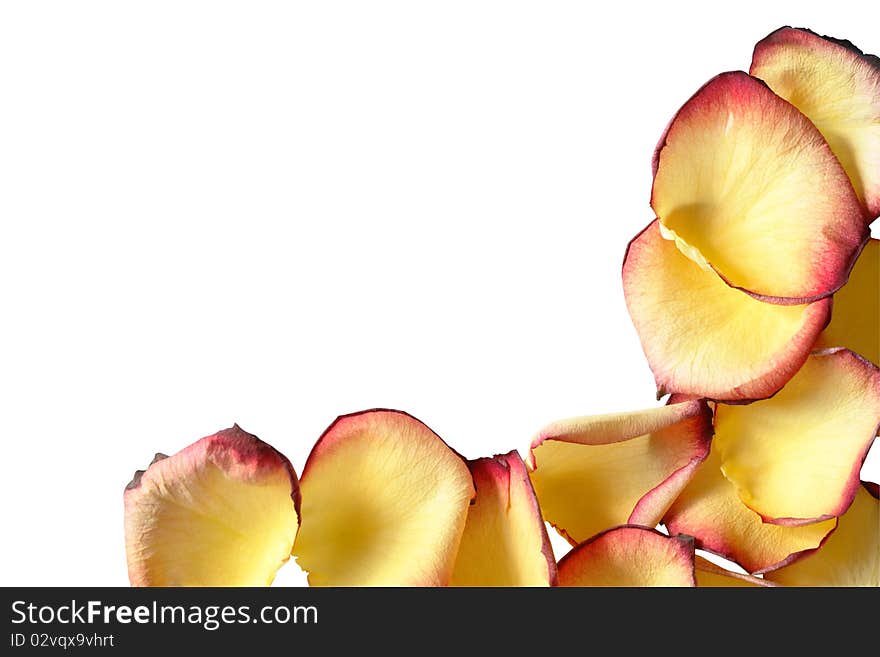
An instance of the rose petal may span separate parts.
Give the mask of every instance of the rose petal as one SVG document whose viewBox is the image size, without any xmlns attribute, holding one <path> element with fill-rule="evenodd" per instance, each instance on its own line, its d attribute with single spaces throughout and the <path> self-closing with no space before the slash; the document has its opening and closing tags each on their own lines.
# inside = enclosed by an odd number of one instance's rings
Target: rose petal
<svg viewBox="0 0 880 657">
<path fill-rule="evenodd" d="M 764 523 L 759 515 L 743 504 L 734 485 L 726 479 L 720 469 L 721 461 L 717 448 L 713 448 L 707 458 L 698 468 L 692 480 L 668 510 L 663 521 L 671 534 L 686 534 L 694 537 L 696 546 L 735 561 L 748 571 L 754 573 L 766 571 L 780 566 L 805 551 L 818 547 L 826 535 L 834 529 L 836 521 L 831 519 L 815 524 L 799 526 L 783 526 Z"/>
<path fill-rule="evenodd" d="M 530 452 L 531 478 L 545 518 L 574 545 L 609 527 L 627 523 L 655 526 L 707 453 L 711 434 L 711 414 L 704 402 L 690 401 L 636 412 L 577 418 L 555 423 L 542 430 L 532 444 Z"/>
<path fill-rule="evenodd" d="M 840 515 L 848 508 L 859 485 L 859 471 L 880 424 L 880 369 L 852 352 L 844 349 L 815 352 L 785 387 L 773 398 L 742 406 L 718 405 L 715 412 L 715 446 L 719 451 L 723 473 L 737 488 L 740 498 L 768 522 L 783 524 L 803 524 Z"/>
<path fill-rule="evenodd" d="M 834 295 L 832 318 L 830 324 L 819 337 L 816 348 L 846 347 L 880 366 L 880 241 L 872 239 L 868 243 L 857 261 L 846 285 Z"/>
<path fill-rule="evenodd" d="M 170 457 L 158 456 L 146 471 L 139 471 L 124 493 L 126 549 L 130 582 L 134 586 L 263 586 L 271 583 L 278 568 L 288 560 L 298 527 L 299 490 L 295 472 L 287 459 L 268 444 L 235 426 L 202 439 Z"/>
<path fill-rule="evenodd" d="M 831 307 L 830 298 L 800 306 L 784 306 L 764 303 L 726 285 L 712 272 L 700 268 L 660 235 L 659 224 L 655 221 L 630 243 L 623 267 L 623 286 L 627 305 L 661 394 L 671 392 L 702 396 L 722 400 L 744 400 L 768 397 L 784 385 L 802 365 L 828 319 Z"/>
<path fill-rule="evenodd" d="M 675 238 L 681 251 L 706 268 L 714 268 L 730 285 L 775 303 L 801 303 L 830 295 L 846 282 L 847 275 L 868 234 L 865 214 L 843 168 L 817 129 L 792 105 L 775 95 L 764 83 L 742 72 L 723 73 L 706 84 L 678 111 L 657 149 L 652 205 L 669 238 Z"/>
<path fill-rule="evenodd" d="M 470 507 L 451 582 L 452 586 L 549 586 L 556 583 L 556 564 L 542 515 L 524 463 L 515 450 L 504 455 L 473 460 L 468 463 L 477 491 L 474 504 Z"/>
<path fill-rule="evenodd" d="M 301 568 L 309 572 L 308 581 L 312 586 L 431 586 L 448 584 L 474 490 L 472 478 L 464 460 L 419 420 L 399 411 L 373 410 L 340 417 L 323 434 L 310 453 L 301 478 L 303 499 L 301 528 L 293 551 Z"/>
<path fill-rule="evenodd" d="M 880 503 L 876 484 L 866 484 L 858 487 L 850 509 L 839 519 L 839 525 L 820 548 L 788 566 L 767 574 L 767 578 L 786 586 L 880 586 Z"/>
<path fill-rule="evenodd" d="M 632 525 L 628 525 L 607 530 L 579 545 L 561 559 L 558 565 L 559 586 L 634 587 L 695 587 L 693 543 L 683 538 L 666 536 L 653 529 Z"/>
<path fill-rule="evenodd" d="M 865 204 L 871 217 L 877 217 L 880 212 L 880 61 L 876 56 L 866 55 L 850 43 L 818 35 L 808 30 L 784 27 L 777 30 L 756 45 L 751 66 L 751 74 L 764 80 L 773 91 L 794 105 L 812 121 L 823 135 L 847 172 L 859 197 Z"/>
</svg>

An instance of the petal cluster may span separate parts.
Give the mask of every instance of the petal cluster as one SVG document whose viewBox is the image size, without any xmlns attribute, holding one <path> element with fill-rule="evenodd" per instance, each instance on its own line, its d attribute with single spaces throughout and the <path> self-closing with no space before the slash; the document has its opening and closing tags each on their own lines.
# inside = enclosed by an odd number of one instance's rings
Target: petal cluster
<svg viewBox="0 0 880 657">
<path fill-rule="evenodd" d="M 674 117 L 655 151 L 652 206 L 657 219 L 631 242 L 623 267 L 624 294 L 660 394 L 711 399 L 714 435 L 710 453 L 662 519 L 669 533 L 694 536 L 696 547 L 728 558 L 750 573 L 784 584 L 785 573 L 800 573 L 831 559 L 847 525 L 863 545 L 850 553 L 847 571 L 860 573 L 857 578 L 831 577 L 829 566 L 813 585 L 877 584 L 878 515 L 864 512 L 870 497 L 859 481 L 861 467 L 880 427 L 880 305 L 878 243 L 869 236 L 868 226 L 880 213 L 877 194 L 880 162 L 880 68 L 876 57 L 865 55 L 851 44 L 800 29 L 781 28 L 756 45 L 750 72 L 724 73 L 704 84 Z"/>
<path fill-rule="evenodd" d="M 749 71 L 724 72 L 708 81 L 676 112 L 653 154 L 652 221 L 631 240 L 625 255 L 621 277 L 626 303 L 663 403 L 636 411 L 573 417 L 548 424 L 531 439 L 525 461 L 516 450 L 468 460 L 419 419 L 399 410 L 375 409 L 339 416 L 316 441 L 299 476 L 281 452 L 236 426 L 201 439 L 171 456 L 160 455 L 125 488 L 125 547 L 130 581 L 137 586 L 268 585 L 292 555 L 313 586 L 657 586 L 671 587 L 880 586 L 880 504 L 877 485 L 860 480 L 861 469 L 880 427 L 880 241 L 870 238 L 870 224 L 880 213 L 880 61 L 846 42 L 785 26 L 757 44 Z M 558 562 L 551 546 L 548 524 L 573 546 Z"/>
</svg>

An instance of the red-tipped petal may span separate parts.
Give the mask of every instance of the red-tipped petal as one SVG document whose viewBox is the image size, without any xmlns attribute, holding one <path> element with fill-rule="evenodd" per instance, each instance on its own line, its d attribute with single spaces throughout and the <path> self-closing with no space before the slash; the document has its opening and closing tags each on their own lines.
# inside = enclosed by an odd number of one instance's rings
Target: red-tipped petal
<svg viewBox="0 0 880 657">
<path fill-rule="evenodd" d="M 735 485 L 742 500 L 768 522 L 780 524 L 805 524 L 844 514 L 859 486 L 859 471 L 880 425 L 880 369 L 845 348 L 814 353 L 790 382 L 773 398 L 742 406 L 718 405 L 715 412 L 715 445 L 721 457 L 721 467 L 726 477 Z"/>
<path fill-rule="evenodd" d="M 312 450 L 301 476 L 303 499 L 301 528 L 293 551 L 299 565 L 308 572 L 311 586 L 431 586 L 448 585 L 474 490 L 472 478 L 465 461 L 419 420 L 399 411 L 373 410 L 340 417 L 325 431 Z"/>
<path fill-rule="evenodd" d="M 778 305 L 765 303 L 726 285 L 712 271 L 707 271 L 680 253 L 673 243 L 662 238 L 659 224 L 656 220 L 631 242 L 623 267 L 623 285 L 627 306 L 660 391 L 735 401 L 765 398 L 779 390 L 803 364 L 830 316 L 831 300 L 827 299 L 804 305 Z"/>
<path fill-rule="evenodd" d="M 651 204 L 670 239 L 674 237 L 681 251 L 704 267 L 714 269 L 729 284 L 773 303 L 803 303 L 830 295 L 845 283 L 849 270 L 868 236 L 865 213 L 842 166 L 816 127 L 792 105 L 776 95 L 762 82 L 742 72 L 720 74 L 701 88 L 677 113 L 660 144 Z"/>
<path fill-rule="evenodd" d="M 880 587 L 880 503 L 876 484 L 865 483 L 857 489 L 852 505 L 839 520 L 839 525 L 820 548 L 784 568 L 767 574 L 767 578 L 786 586 L 859 586 Z"/>
<path fill-rule="evenodd" d="M 299 492 L 297 478 L 289 461 L 274 448 L 235 426 L 202 439 L 170 457 L 158 456 L 146 471 L 137 473 L 124 494 L 126 548 L 130 582 L 135 586 L 263 586 L 271 583 L 277 570 L 289 557 L 298 526 Z"/>
<path fill-rule="evenodd" d="M 671 534 L 686 534 L 694 537 L 697 547 L 733 560 L 749 572 L 756 573 L 779 567 L 806 551 L 816 548 L 836 525 L 835 518 L 818 523 L 800 526 L 783 526 L 764 523 L 759 515 L 747 507 L 739 497 L 735 486 L 725 478 L 721 470 L 721 461 L 717 448 L 713 447 L 707 459 L 701 464 L 692 480 L 667 511 L 663 521 Z"/>
<path fill-rule="evenodd" d="M 630 525 L 613 528 L 601 533 L 576 547 L 558 563 L 559 586 L 608 587 L 692 587 L 696 585 L 694 570 L 694 551 L 692 541 L 683 538 L 666 536 L 650 528 Z"/>
<path fill-rule="evenodd" d="M 711 436 L 711 414 L 703 401 L 690 401 L 636 412 L 574 418 L 549 425 L 534 439 L 530 452 L 531 478 L 545 518 L 574 544 L 584 540 L 609 527 L 627 523 L 636 523 L 654 526 L 687 483 L 695 467 L 707 455 Z"/>
<path fill-rule="evenodd" d="M 863 53 L 851 43 L 820 36 L 808 30 L 784 27 L 771 34 L 756 45 L 751 66 L 751 74 L 765 81 L 773 91 L 794 105 L 812 121 L 823 135 L 842 164 L 859 196 L 872 218 L 880 215 L 880 58 Z"/>
<path fill-rule="evenodd" d="M 477 493 L 474 503 L 470 507 L 451 582 L 452 586 L 548 586 L 556 583 L 556 564 L 542 515 L 524 463 L 515 450 L 506 454 L 469 461 L 468 465 L 473 477 Z"/>
</svg>

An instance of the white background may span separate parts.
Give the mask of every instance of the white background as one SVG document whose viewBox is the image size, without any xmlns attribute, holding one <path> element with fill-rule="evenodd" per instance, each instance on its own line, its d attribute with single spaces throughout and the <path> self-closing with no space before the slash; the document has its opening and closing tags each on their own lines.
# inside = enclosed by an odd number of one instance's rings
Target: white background
<svg viewBox="0 0 880 657">
<path fill-rule="evenodd" d="M 0 582 L 4 585 L 126 585 L 122 526 L 122 486 L 160 450 L 169 453 L 234 422 L 281 449 L 300 471 L 313 441 L 338 414 L 379 406 L 408 409 L 469 458 L 522 447 L 542 424 L 563 417 L 653 406 L 654 384 L 625 308 L 619 276 L 626 242 L 654 217 L 648 205 L 651 152 L 669 117 L 708 77 L 725 70 L 748 68 L 753 43 L 787 23 L 850 39 L 867 51 L 880 52 L 877 16 L 866 16 L 870 3 L 719 3 L 447 2 L 143 2 L 5 2 L 0 10 L 0 401 L 2 416 Z M 281 584 L 303 581 L 292 562 L 278 577 Z M 878 479 L 876 449 L 864 476 Z"/>
</svg>

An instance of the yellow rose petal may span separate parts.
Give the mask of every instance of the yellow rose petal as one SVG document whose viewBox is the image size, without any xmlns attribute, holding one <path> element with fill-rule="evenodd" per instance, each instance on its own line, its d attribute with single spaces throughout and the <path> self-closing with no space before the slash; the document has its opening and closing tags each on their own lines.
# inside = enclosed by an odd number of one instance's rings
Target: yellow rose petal
<svg viewBox="0 0 880 657">
<path fill-rule="evenodd" d="M 423 423 L 399 411 L 377 410 L 339 417 L 321 437 L 311 452 L 302 474 L 302 522 L 293 552 L 312 586 L 437 586 L 449 583 L 474 488 L 466 462 Z"/>
<path fill-rule="evenodd" d="M 801 303 L 831 294 L 844 284 L 852 264 L 868 235 L 866 216 L 845 171 L 816 127 L 796 108 L 772 92 L 763 82 L 742 72 L 720 74 L 701 88 L 677 113 L 658 147 L 652 205 L 669 238 L 674 236 L 690 257 L 699 252 L 698 262 L 708 262 L 730 285 L 775 303 Z"/>
<path fill-rule="evenodd" d="M 711 435 L 711 414 L 705 403 L 695 400 L 636 412 L 574 418 L 549 425 L 534 439 L 530 452 L 531 478 L 545 518 L 575 545 L 612 526 L 630 523 L 655 526 L 708 452 Z"/>
<path fill-rule="evenodd" d="M 477 490 L 474 504 L 470 507 L 451 582 L 452 586 L 549 586 L 556 583 L 556 564 L 542 515 L 524 463 L 516 450 L 503 455 L 473 460 L 468 463 Z"/>
<path fill-rule="evenodd" d="M 723 473 L 737 488 L 740 498 L 766 521 L 781 524 L 804 524 L 840 515 L 848 508 L 859 486 L 860 469 L 880 425 L 880 369 L 851 351 L 840 349 L 814 353 L 786 386 L 772 398 L 747 405 L 731 406 L 719 404 L 715 412 L 715 447 L 719 451 Z"/>
<path fill-rule="evenodd" d="M 859 586 L 880 587 L 880 507 L 877 485 L 866 483 L 859 487 L 848 511 L 840 518 L 838 527 L 820 548 L 789 565 L 766 575 L 768 579 L 786 586 Z"/>
<path fill-rule="evenodd" d="M 860 198 L 866 206 L 872 219 L 880 214 L 880 59 L 864 54 L 850 43 L 819 36 L 808 30 L 785 27 L 774 32 L 756 45 L 751 66 L 751 74 L 765 81 L 774 92 L 794 105 L 812 121 L 823 135 L 842 164 Z"/>
<path fill-rule="evenodd" d="M 661 394 L 668 392 L 700 396 L 721 400 L 743 400 L 765 398 L 779 390 L 803 364 L 828 320 L 831 307 L 830 298 L 803 305 L 780 305 L 765 303 L 727 285 L 713 272 L 705 270 L 683 255 L 673 243 L 662 238 L 656 220 L 630 243 L 623 268 L 623 283 L 626 303 Z"/>
<path fill-rule="evenodd" d="M 603 587 L 695 587 L 693 544 L 688 540 L 666 536 L 650 528 L 635 526 L 623 526 L 608 530 L 577 546 L 558 563 L 559 586 Z"/>
<path fill-rule="evenodd" d="M 124 495 L 126 548 L 130 581 L 133 586 L 265 586 L 272 582 L 278 568 L 288 560 L 298 525 L 299 490 L 296 476 L 288 460 L 269 445 L 235 426 L 202 439 L 173 456 L 157 458 L 146 471 L 137 473 Z"/>
</svg>

